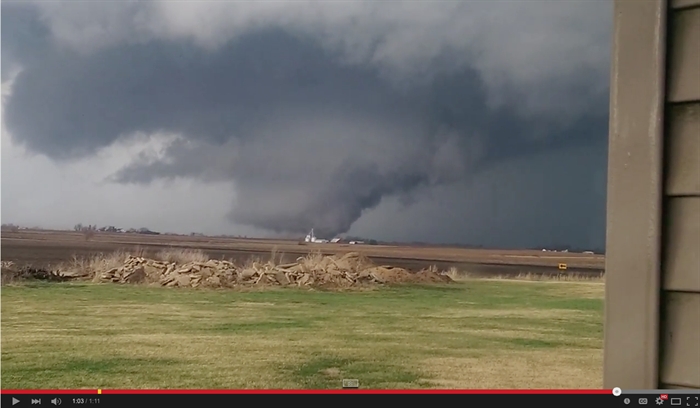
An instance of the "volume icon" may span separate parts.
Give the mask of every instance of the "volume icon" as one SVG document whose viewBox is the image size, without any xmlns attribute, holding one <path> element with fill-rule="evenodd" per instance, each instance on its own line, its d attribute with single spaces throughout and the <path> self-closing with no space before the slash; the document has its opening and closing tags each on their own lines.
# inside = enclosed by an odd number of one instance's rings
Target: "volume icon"
<svg viewBox="0 0 700 408">
<path fill-rule="evenodd" d="M 55 398 L 51 400 L 51 403 L 54 405 L 61 405 L 62 402 L 60 398 Z"/>
</svg>

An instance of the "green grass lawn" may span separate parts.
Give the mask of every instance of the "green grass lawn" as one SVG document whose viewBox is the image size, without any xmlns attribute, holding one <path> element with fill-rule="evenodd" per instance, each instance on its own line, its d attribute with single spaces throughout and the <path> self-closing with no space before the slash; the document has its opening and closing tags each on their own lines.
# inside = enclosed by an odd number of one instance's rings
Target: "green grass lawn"
<svg viewBox="0 0 700 408">
<path fill-rule="evenodd" d="M 26 284 L 1 288 L 2 388 L 340 388 L 342 379 L 359 379 L 361 388 L 602 388 L 603 283 L 576 282 L 531 282 L 475 280 L 448 285 L 399 287 L 353 292 L 325 292 L 300 289 L 232 290 L 176 289 L 104 284 Z"/>
</svg>

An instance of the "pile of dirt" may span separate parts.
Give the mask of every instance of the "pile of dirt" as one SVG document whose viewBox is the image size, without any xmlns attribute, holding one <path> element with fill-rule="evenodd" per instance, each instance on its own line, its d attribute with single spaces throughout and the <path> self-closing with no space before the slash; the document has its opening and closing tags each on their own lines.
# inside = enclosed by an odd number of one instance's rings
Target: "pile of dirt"
<svg viewBox="0 0 700 408">
<path fill-rule="evenodd" d="M 25 266 L 21 267 L 17 267 L 12 261 L 2 261 L 0 271 L 0 277 L 2 285 L 23 281 L 38 281 L 61 282 L 67 281 L 72 279 L 71 277 L 63 276 L 60 273 L 43 269 L 39 269 Z"/>
<path fill-rule="evenodd" d="M 240 267 L 228 261 L 220 260 L 209 260 L 205 262 L 191 262 L 180 264 L 133 256 L 129 256 L 123 266 L 99 273 L 94 279 L 102 282 L 154 284 L 171 287 L 231 287 L 241 285 L 259 285 L 347 287 L 378 284 L 415 283 L 452 283 L 452 279 L 433 270 L 427 270 L 416 273 L 400 268 L 373 265 L 358 253 L 349 253 L 341 256 L 312 256 L 298 259 L 295 263 L 279 265 L 269 262 L 264 263 L 256 262 Z"/>
</svg>

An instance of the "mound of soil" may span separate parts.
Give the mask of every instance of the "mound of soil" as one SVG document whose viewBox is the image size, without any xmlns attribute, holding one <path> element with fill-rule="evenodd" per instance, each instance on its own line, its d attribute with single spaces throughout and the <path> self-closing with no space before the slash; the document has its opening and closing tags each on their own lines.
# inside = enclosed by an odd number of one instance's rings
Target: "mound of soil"
<svg viewBox="0 0 700 408">
<path fill-rule="evenodd" d="M 453 280 L 447 276 L 439 274 L 434 270 L 427 270 L 416 273 L 412 273 L 406 269 L 374 265 L 359 253 L 349 253 L 341 256 L 328 256 L 314 255 L 300 258 L 294 263 L 279 265 L 270 262 L 264 263 L 254 262 L 246 266 L 238 266 L 230 262 L 221 260 L 209 260 L 205 262 L 191 262 L 180 264 L 139 257 L 129 256 L 122 266 L 101 272 L 94 278 L 99 281 L 119 283 L 150 284 L 172 287 L 231 287 L 241 285 L 316 286 L 323 287 L 347 287 L 383 284 L 418 283 L 447 283 Z"/>
<path fill-rule="evenodd" d="M 2 285 L 25 281 L 38 281 L 63 282 L 73 279 L 70 277 L 63 276 L 56 272 L 29 267 L 22 267 L 18 268 L 11 265 L 4 265 L 3 263 L 0 273 L 0 278 Z"/>
</svg>

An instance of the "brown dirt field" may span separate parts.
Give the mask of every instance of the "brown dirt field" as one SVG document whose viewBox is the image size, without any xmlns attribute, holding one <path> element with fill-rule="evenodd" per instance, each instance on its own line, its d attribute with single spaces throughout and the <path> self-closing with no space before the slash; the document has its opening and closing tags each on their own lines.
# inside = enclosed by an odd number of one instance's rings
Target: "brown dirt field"
<svg viewBox="0 0 700 408">
<path fill-rule="evenodd" d="M 313 251 L 319 251 L 326 255 L 343 254 L 349 252 L 360 252 L 377 264 L 394 266 L 416 271 L 434 265 L 441 269 L 457 268 L 474 274 L 549 273 L 559 274 L 558 264 L 567 263 L 567 273 L 591 273 L 600 274 L 604 269 L 604 256 L 596 254 L 562 253 L 544 252 L 532 250 L 502 250 L 407 246 L 331 244 L 301 244 L 294 240 L 248 239 L 167 235 L 152 235 L 117 233 L 97 233 L 87 241 L 82 233 L 67 231 L 49 231 L 24 230 L 16 232 L 3 231 L 1 238 L 1 260 L 45 268 L 69 260 L 75 256 L 81 257 L 118 250 L 141 250 L 147 254 L 167 248 L 185 248 L 200 249 L 213 258 L 244 261 L 253 256 L 268 260 L 274 250 L 281 262 L 290 262 Z"/>
</svg>

